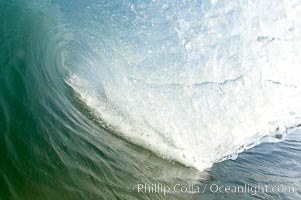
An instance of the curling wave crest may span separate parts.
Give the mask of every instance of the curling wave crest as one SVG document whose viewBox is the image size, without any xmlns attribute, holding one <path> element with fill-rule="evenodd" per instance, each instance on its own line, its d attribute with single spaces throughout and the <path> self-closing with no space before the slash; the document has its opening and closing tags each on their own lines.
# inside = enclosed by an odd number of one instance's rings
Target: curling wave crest
<svg viewBox="0 0 301 200">
<path fill-rule="evenodd" d="M 209 167 L 214 163 L 229 158 L 234 158 L 238 153 L 263 141 L 274 141 L 289 130 L 301 123 L 301 23 L 300 19 L 301 1 L 296 0 L 252 1 L 229 0 L 193 1 L 155 1 L 142 3 L 129 1 L 101 3 L 94 1 L 79 12 L 79 19 L 72 19 L 72 13 L 69 22 L 75 31 L 73 35 L 74 41 L 69 47 L 80 56 L 76 57 L 66 57 L 70 66 L 70 75 L 66 82 L 76 91 L 95 114 L 103 121 L 105 126 L 130 141 L 146 148 L 164 158 L 177 161 L 185 165 L 202 170 Z"/>
</svg>

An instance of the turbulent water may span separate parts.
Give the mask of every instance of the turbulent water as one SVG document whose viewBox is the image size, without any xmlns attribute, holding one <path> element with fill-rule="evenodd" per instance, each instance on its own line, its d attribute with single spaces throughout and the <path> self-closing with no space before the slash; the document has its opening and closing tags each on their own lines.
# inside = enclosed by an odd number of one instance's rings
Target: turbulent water
<svg viewBox="0 0 301 200">
<path fill-rule="evenodd" d="M 285 158 L 284 150 L 288 156 L 287 161 L 279 163 L 284 165 L 287 175 L 285 180 L 278 172 L 279 183 L 289 183 L 296 187 L 301 186 L 301 176 L 290 172 L 300 169 L 301 164 L 293 160 L 301 157 L 294 151 L 300 152 L 300 137 L 276 144 L 265 144 L 246 153 L 235 163 L 228 161 L 214 165 L 211 171 L 200 172 L 220 161 L 237 158 L 237 154 L 261 143 L 281 141 L 301 123 L 301 21 L 301 2 L 297 0 L 253 1 L 228 0 L 180 1 L 159 1 L 43 0 L 0 0 L 0 198 L 5 199 L 141 199 L 141 195 L 146 199 L 160 198 L 161 194 L 143 194 L 131 193 L 128 188 L 136 182 L 160 181 L 169 184 L 179 182 L 185 184 L 204 184 L 219 181 L 239 185 L 243 183 L 236 180 L 230 181 L 221 177 L 222 172 L 232 174 L 237 179 L 249 178 L 244 174 L 234 174 L 235 170 L 263 168 L 262 174 L 267 174 L 270 165 L 258 164 L 275 151 L 280 155 L 268 159 L 273 163 Z M 196 197 L 192 194 L 172 194 L 172 199 Z M 254 175 L 254 179 L 245 183 L 253 184 L 265 181 Z M 252 157 L 255 164 L 251 165 L 246 158 Z M 293 199 L 301 193 L 287 195 Z M 211 194 L 207 194 L 207 199 L 216 199 Z M 292 168 L 286 166 L 288 162 Z"/>
<path fill-rule="evenodd" d="M 65 57 L 67 67 L 71 65 L 70 74 L 66 81 L 104 123 L 123 137 L 152 151 L 162 157 L 174 160 L 201 170 L 211 166 L 213 162 L 219 161 L 259 142 L 266 135 L 282 134 L 289 127 L 293 127 L 301 122 L 300 116 L 301 106 L 301 84 L 300 77 L 301 57 L 298 48 L 301 44 L 301 24 L 298 15 L 301 11 L 300 4 L 291 1 L 265 2 L 219 1 L 215 2 L 205 1 L 180 1 L 176 3 L 166 1 L 142 2 L 105 2 L 94 1 L 67 5 L 65 1 L 57 3 L 70 11 L 65 19 L 76 32 L 72 32 L 72 52 L 77 51 L 80 57 L 76 59 Z M 273 9 L 274 13 L 266 12 L 267 8 Z"/>
</svg>

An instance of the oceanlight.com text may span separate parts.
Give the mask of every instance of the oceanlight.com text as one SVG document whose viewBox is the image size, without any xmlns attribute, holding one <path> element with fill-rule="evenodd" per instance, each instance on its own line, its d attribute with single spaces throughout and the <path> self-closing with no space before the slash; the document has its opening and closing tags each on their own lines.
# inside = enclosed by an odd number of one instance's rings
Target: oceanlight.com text
<svg viewBox="0 0 301 200">
<path fill-rule="evenodd" d="M 138 183 L 128 187 L 128 191 L 134 191 L 140 193 L 156 193 L 164 195 L 174 193 L 188 193 L 192 194 L 203 193 L 211 193 L 238 194 L 247 193 L 251 195 L 255 195 L 259 193 L 295 193 L 297 189 L 292 186 L 278 185 L 253 185 L 245 184 L 241 186 L 227 185 L 210 184 L 196 185 L 190 185 L 176 184 L 169 186 L 159 183 L 150 184 L 148 183 Z"/>
</svg>

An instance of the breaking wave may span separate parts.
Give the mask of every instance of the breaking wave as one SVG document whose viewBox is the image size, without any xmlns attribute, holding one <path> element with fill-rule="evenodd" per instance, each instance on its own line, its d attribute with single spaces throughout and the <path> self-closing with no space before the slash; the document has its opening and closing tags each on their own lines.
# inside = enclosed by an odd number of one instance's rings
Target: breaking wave
<svg viewBox="0 0 301 200">
<path fill-rule="evenodd" d="M 81 110 L 72 103 L 65 93 L 70 86 L 92 113 L 102 127 L 167 159 L 177 161 L 187 166 L 202 170 L 209 167 L 214 163 L 230 158 L 234 159 L 240 152 L 262 142 L 280 140 L 290 130 L 297 127 L 301 122 L 301 57 L 299 48 L 301 44 L 301 25 L 298 15 L 301 11 L 301 3 L 293 0 L 257 1 L 252 2 L 215 0 L 199 1 L 150 1 L 146 2 L 134 1 L 87 1 L 71 2 L 56 0 L 49 5 L 48 1 L 37 4 L 34 0 L 29 4 L 37 9 L 29 15 L 25 12 L 17 15 L 24 16 L 16 25 L 7 25 L 6 30 L 11 30 L 17 26 L 23 31 L 28 30 L 27 35 L 31 40 L 20 38 L 25 41 L 15 57 L 29 66 L 27 76 L 22 78 L 23 83 L 32 99 L 45 107 L 52 105 L 48 112 L 59 118 L 63 112 L 66 119 L 70 115 L 81 120 Z M 33 24 L 37 15 L 41 19 Z M 9 88 L 9 81 L 4 84 Z"/>
</svg>

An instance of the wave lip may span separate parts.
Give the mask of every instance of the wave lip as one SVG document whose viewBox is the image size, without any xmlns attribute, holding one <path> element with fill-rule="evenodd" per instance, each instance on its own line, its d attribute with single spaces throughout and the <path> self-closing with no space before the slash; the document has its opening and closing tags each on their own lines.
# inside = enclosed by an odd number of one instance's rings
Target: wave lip
<svg viewBox="0 0 301 200">
<path fill-rule="evenodd" d="M 95 29 L 89 25 L 83 28 L 92 37 L 86 38 L 85 32 L 78 35 L 89 49 L 89 53 L 82 53 L 80 62 L 75 63 L 70 76 L 66 81 L 81 97 L 92 110 L 117 133 L 129 140 L 146 148 L 167 159 L 175 160 L 185 165 L 202 170 L 209 167 L 214 163 L 229 158 L 235 158 L 236 154 L 263 141 L 274 141 L 273 137 L 280 135 L 300 123 L 301 82 L 299 77 L 301 61 L 300 52 L 297 47 L 301 45 L 300 31 L 301 25 L 297 18 L 301 10 L 301 6 L 289 1 L 264 2 L 260 1 L 250 3 L 232 2 L 220 1 L 199 3 L 195 5 L 182 3 L 176 5 L 171 2 L 166 3 L 122 4 L 115 5 L 119 10 L 117 15 L 111 8 L 103 8 L 101 17 L 95 13 L 98 18 L 91 24 L 102 24 Z M 265 13 L 267 7 L 276 12 Z"/>
</svg>

